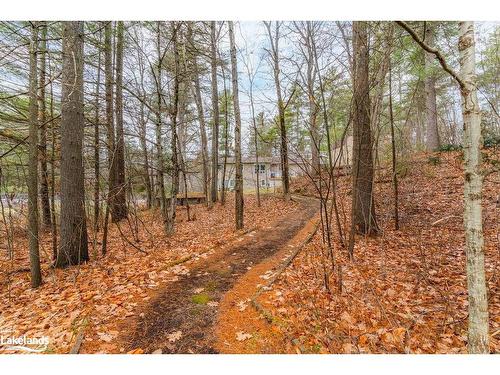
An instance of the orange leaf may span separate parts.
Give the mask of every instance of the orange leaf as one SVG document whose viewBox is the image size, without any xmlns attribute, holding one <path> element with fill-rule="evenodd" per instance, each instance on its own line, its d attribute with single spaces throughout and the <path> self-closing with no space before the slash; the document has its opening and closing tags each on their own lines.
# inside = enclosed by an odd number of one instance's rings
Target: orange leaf
<svg viewBox="0 0 500 375">
<path fill-rule="evenodd" d="M 127 354 L 144 354 L 144 350 L 141 348 L 137 348 L 127 352 Z"/>
</svg>

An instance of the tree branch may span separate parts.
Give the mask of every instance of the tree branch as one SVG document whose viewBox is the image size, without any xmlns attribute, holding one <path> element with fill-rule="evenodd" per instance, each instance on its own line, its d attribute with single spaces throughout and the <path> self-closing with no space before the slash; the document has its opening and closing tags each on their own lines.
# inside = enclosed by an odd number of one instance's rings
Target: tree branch
<svg viewBox="0 0 500 375">
<path fill-rule="evenodd" d="M 431 47 L 424 42 L 417 34 L 406 22 L 402 21 L 395 21 L 397 24 L 410 34 L 410 35 L 423 49 L 429 53 L 434 54 L 436 58 L 439 62 L 443 69 L 453 77 L 460 86 L 461 90 L 465 90 L 466 86 L 464 82 L 460 77 L 446 62 L 442 54 L 436 49 Z"/>
</svg>

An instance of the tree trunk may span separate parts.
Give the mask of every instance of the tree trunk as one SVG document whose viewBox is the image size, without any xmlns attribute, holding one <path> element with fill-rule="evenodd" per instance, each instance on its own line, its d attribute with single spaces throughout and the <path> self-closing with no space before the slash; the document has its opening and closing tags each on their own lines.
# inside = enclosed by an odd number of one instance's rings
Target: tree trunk
<svg viewBox="0 0 500 375">
<path fill-rule="evenodd" d="M 342 247 L 345 247 L 344 241 L 344 237 L 340 219 L 337 201 L 337 191 L 335 175 L 334 176 L 335 161 L 333 161 L 332 148 L 330 132 L 330 127 L 328 118 L 327 107 L 325 96 L 325 89 L 320 69 L 319 68 L 318 57 L 315 38 L 311 33 L 309 42 L 311 46 L 313 62 L 318 75 L 320 97 L 322 106 L 324 131 L 326 136 L 328 157 L 328 172 L 329 182 L 327 188 L 326 196 L 323 202 L 321 169 L 318 169 L 320 201 L 320 214 L 322 209 L 324 213 L 325 221 L 322 218 L 322 223 L 326 224 L 326 241 L 328 248 L 328 253 L 332 263 L 332 266 L 335 266 L 335 260 L 333 252 L 333 248 L 331 238 L 331 230 L 332 210 L 334 211 L 340 243 Z M 332 191 L 332 202 L 329 212 L 327 208 L 330 186 Z M 341 276 L 341 269 L 339 266 L 338 271 L 338 275 Z M 341 281 L 339 284 L 339 289 L 341 289 Z M 335 131 L 335 126 L 332 127 Z"/>
<path fill-rule="evenodd" d="M 480 110 L 477 97 L 477 85 L 475 71 L 475 51 L 474 28 L 473 22 L 460 22 L 459 39 L 458 46 L 460 54 L 460 75 L 465 87 L 461 90 L 464 127 L 464 152 L 465 170 L 464 193 L 464 221 L 466 242 L 465 246 L 467 262 L 466 264 L 469 308 L 468 347 L 469 353 L 489 353 L 489 347 L 488 324 L 489 326 L 487 292 L 484 263 L 484 246 L 482 222 L 482 212 L 481 201 L 483 178 L 481 171 L 481 125 Z"/>
<path fill-rule="evenodd" d="M 254 79 L 250 73 L 247 65 L 248 72 L 249 88 L 249 93 L 251 113 L 252 118 L 253 132 L 253 140 L 255 151 L 256 178 L 256 184 L 257 206 L 259 207 L 261 206 L 260 187 L 260 177 L 259 160 L 258 134 L 257 123 L 255 115 L 255 110 L 253 94 L 253 81 Z M 263 126 L 264 118 L 262 113 L 261 121 Z"/>
<path fill-rule="evenodd" d="M 49 197 L 47 158 L 47 135 L 45 91 L 46 81 L 46 66 L 47 26 L 46 22 L 40 22 L 41 34 L 41 41 L 39 53 L 40 55 L 40 69 L 38 101 L 38 118 L 40 129 L 40 197 L 42 212 L 42 221 L 44 226 L 49 227 L 51 226 L 51 213 Z"/>
<path fill-rule="evenodd" d="M 398 199 L 398 185 L 396 165 L 396 146 L 395 142 L 394 119 L 393 109 L 392 90 L 392 64 L 389 58 L 389 115 L 391 134 L 391 140 L 392 162 L 392 178 L 394 194 L 394 212 L 395 230 L 399 230 L 399 222 Z"/>
<path fill-rule="evenodd" d="M 102 251 L 102 254 L 105 255 L 107 251 L 107 241 L 109 218 L 109 213 L 113 206 L 113 201 L 115 190 L 115 142 L 114 127 L 113 104 L 113 74 L 112 31 L 112 21 L 106 21 L 105 28 L 105 43 L 104 47 L 105 57 L 105 89 L 106 111 L 107 152 L 108 172 L 108 194 L 104 220 Z"/>
<path fill-rule="evenodd" d="M 416 146 L 419 151 L 424 150 L 425 122 L 425 112 L 426 106 L 425 85 L 423 80 L 419 76 L 416 85 L 417 94 L 416 101 L 417 108 L 416 131 Z M 419 59 L 423 66 L 425 58 L 423 49 L 419 53 Z"/>
<path fill-rule="evenodd" d="M 115 72 L 116 70 L 116 93 L 115 102 L 116 124 L 116 140 L 115 157 L 116 161 L 115 168 L 115 184 L 116 193 L 113 200 L 113 208 L 111 212 L 113 222 L 117 222 L 127 217 L 126 192 L 125 169 L 123 114 L 123 42 L 124 26 L 123 21 L 118 21 L 117 26 L 116 61 Z"/>
<path fill-rule="evenodd" d="M 236 167 L 235 176 L 235 225 L 237 230 L 242 229 L 244 225 L 243 219 L 244 215 L 243 182 L 243 174 L 241 150 L 241 120 L 239 102 L 239 95 L 237 69 L 237 61 L 235 40 L 233 27 L 233 23 L 231 20 L 229 24 L 230 50 L 231 56 L 232 78 L 233 101 L 235 120 L 235 169 Z"/>
<path fill-rule="evenodd" d="M 54 101 L 53 84 L 53 80 L 50 83 L 50 91 L 49 95 L 50 101 L 51 134 L 51 182 L 50 197 L 52 209 L 51 212 L 51 219 L 52 241 L 52 261 L 55 262 L 57 258 L 58 246 L 56 214 L 55 205 L 55 180 L 56 168 L 55 164 L 56 156 L 55 158 L 56 148 L 56 123 L 54 113 Z"/>
<path fill-rule="evenodd" d="M 424 82 L 425 88 L 426 121 L 427 129 L 427 134 L 426 145 L 427 151 L 436 151 L 439 147 L 439 138 L 437 120 L 437 115 L 436 94 L 435 83 L 436 79 L 433 70 L 434 55 L 425 51 L 425 74 L 426 74 Z M 433 48 L 435 43 L 434 42 L 435 37 L 434 30 L 435 25 L 431 22 L 426 22 L 425 39 L 426 44 Z"/>
<path fill-rule="evenodd" d="M 373 171 L 372 138 L 370 123 L 370 105 L 368 77 L 369 55 L 367 29 L 367 22 L 355 21 L 353 25 L 354 81 L 353 85 L 354 89 L 353 139 L 353 180 L 352 201 L 353 221 L 354 229 L 361 234 L 376 234 L 378 230 L 376 221 L 373 191 Z"/>
<path fill-rule="evenodd" d="M 94 176 L 95 180 L 94 187 L 94 231 L 98 233 L 99 229 L 100 203 L 100 128 L 99 108 L 100 98 L 101 65 L 101 31 L 99 34 L 97 76 L 96 88 L 95 95 L 96 95 L 95 102 L 94 132 Z M 95 239 L 96 237 L 94 233 Z"/>
<path fill-rule="evenodd" d="M 206 128 L 203 106 L 200 87 L 198 65 L 196 54 L 197 49 L 194 43 L 194 39 L 192 33 L 192 23 L 188 22 L 188 34 L 189 44 L 192 50 L 191 55 L 192 65 L 193 95 L 195 99 L 197 111 L 200 130 L 201 144 L 201 151 L 203 175 L 203 192 L 206 198 L 207 204 L 209 200 L 208 192 L 209 190 L 209 178 L 208 155 Z"/>
<path fill-rule="evenodd" d="M 369 82 L 369 87 L 374 86 L 373 94 L 371 95 L 370 106 L 370 127 L 377 140 L 381 133 L 380 119 L 382 111 L 385 88 L 385 84 L 390 62 L 390 58 L 393 30 L 393 26 L 390 22 L 384 31 L 383 38 L 380 43 L 383 47 L 383 55 L 374 77 L 374 82 Z M 375 148 L 378 157 L 378 147 Z M 379 145 L 377 141 L 375 145 Z"/>
<path fill-rule="evenodd" d="M 38 136 L 39 126 L 38 122 L 37 87 L 37 60 L 38 38 L 38 26 L 36 22 L 30 22 L 31 26 L 31 36 L 29 49 L 30 61 L 29 92 L 29 117 L 30 121 L 29 130 L 29 162 L 28 185 L 28 222 L 29 244 L 31 279 L 31 285 L 34 289 L 41 285 L 42 281 L 40 266 L 38 229 Z"/>
<path fill-rule="evenodd" d="M 187 108 L 188 104 L 188 90 L 186 56 L 185 54 L 187 41 L 182 32 L 180 38 L 181 42 L 179 55 L 182 51 L 182 63 L 178 57 L 178 67 L 181 71 L 176 73 L 182 77 L 179 83 L 178 115 L 178 121 L 179 133 L 177 138 L 178 156 L 178 169 L 182 174 L 183 185 L 186 211 L 187 215 L 187 220 L 191 222 L 190 207 L 188 196 L 188 174 L 186 161 L 187 159 L 187 153 L 186 148 L 188 140 L 187 134 L 188 126 L 186 119 Z M 179 46 L 179 41 L 176 42 Z"/>
<path fill-rule="evenodd" d="M 157 162 L 157 189 L 160 194 L 160 207 L 163 223 L 165 228 L 168 219 L 167 210 L 167 204 L 165 188 L 164 173 L 164 156 L 162 136 L 162 107 L 163 109 L 162 100 L 162 72 L 163 56 L 161 52 L 161 33 L 160 22 L 157 22 L 157 31 L 156 29 L 157 37 L 157 70 L 152 72 L 155 77 L 157 100 L 156 123 L 155 136 L 156 134 Z"/>
<path fill-rule="evenodd" d="M 226 190 L 227 188 L 226 183 L 227 163 L 228 155 L 229 139 L 228 141 L 229 133 L 229 116 L 228 99 L 228 95 L 226 83 L 225 67 L 224 65 L 221 67 L 222 73 L 223 84 L 224 102 L 224 156 L 222 168 L 221 185 L 220 189 L 221 191 L 220 198 L 220 202 L 223 206 L 225 204 Z"/>
<path fill-rule="evenodd" d="M 173 235 L 175 228 L 176 211 L 177 201 L 177 195 L 179 187 L 179 168 L 178 163 L 177 136 L 177 120 L 179 101 L 180 62 L 178 46 L 178 24 L 172 21 L 172 37 L 174 53 L 174 88 L 172 109 L 171 116 L 171 161 L 172 169 L 170 202 L 168 212 L 168 219 L 166 223 L 166 231 L 167 235 Z"/>
<path fill-rule="evenodd" d="M 319 131 L 317 121 L 317 116 L 319 109 L 316 103 L 315 97 L 314 86 L 315 76 L 316 76 L 314 55 L 312 45 L 312 41 L 314 37 L 314 30 L 311 22 L 307 20 L 306 25 L 307 32 L 306 34 L 307 38 L 306 42 L 308 58 L 307 59 L 307 86 L 309 110 L 309 117 L 311 137 L 311 163 L 313 175 L 319 173 L 320 163 L 320 144 Z"/>
<path fill-rule="evenodd" d="M 81 263 L 89 260 L 85 209 L 83 156 L 82 149 L 84 124 L 83 99 L 83 21 L 63 22 L 63 61 L 62 76 L 61 137 L 61 245 L 56 262 L 56 267 L 64 267 Z"/>
<path fill-rule="evenodd" d="M 139 112 L 140 110 L 140 124 L 139 124 L 141 132 L 139 136 L 143 158 L 144 166 L 143 171 L 144 179 L 146 190 L 146 204 L 148 210 L 152 207 L 153 194 L 152 191 L 152 185 L 149 173 L 149 169 L 150 167 L 148 150 L 147 145 L 147 140 L 146 136 L 147 132 L 147 122 L 145 114 L 145 106 L 143 101 L 141 99 L 140 104 Z M 143 99 L 146 100 L 145 96 Z"/>
<path fill-rule="evenodd" d="M 212 138 L 211 147 L 212 151 L 211 182 L 211 202 L 214 203 L 218 200 L 218 155 L 219 119 L 218 96 L 217 71 L 217 48 L 216 25 L 216 21 L 211 21 L 210 25 L 211 33 L 211 78 L 212 100 Z"/>
<path fill-rule="evenodd" d="M 274 37 L 272 34 L 271 27 L 271 23 L 266 22 L 265 24 L 270 38 L 271 48 L 271 56 L 273 63 L 273 73 L 275 84 L 277 99 L 280 136 L 280 154 L 282 174 L 281 175 L 283 194 L 285 200 L 289 200 L 290 196 L 289 191 L 289 176 L 288 153 L 288 148 L 287 131 L 285 121 L 285 106 L 282 98 L 281 87 L 279 76 L 280 71 L 279 60 L 279 40 L 280 36 L 279 31 L 280 25 L 277 20 Z"/>
</svg>

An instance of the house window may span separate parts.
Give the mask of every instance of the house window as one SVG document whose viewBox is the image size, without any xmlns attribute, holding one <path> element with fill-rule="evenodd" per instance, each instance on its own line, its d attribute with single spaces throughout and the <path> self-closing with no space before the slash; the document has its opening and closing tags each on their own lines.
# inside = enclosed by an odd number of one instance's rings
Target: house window
<svg viewBox="0 0 500 375">
<path fill-rule="evenodd" d="M 255 173 L 265 173 L 265 164 L 256 164 L 255 167 Z"/>
<path fill-rule="evenodd" d="M 232 179 L 230 179 L 229 182 L 228 187 L 229 185 L 229 189 L 230 188 L 234 187 L 235 181 Z"/>
<path fill-rule="evenodd" d="M 261 182 L 261 186 L 265 186 L 266 185 L 266 181 L 264 180 L 259 181 Z"/>
</svg>

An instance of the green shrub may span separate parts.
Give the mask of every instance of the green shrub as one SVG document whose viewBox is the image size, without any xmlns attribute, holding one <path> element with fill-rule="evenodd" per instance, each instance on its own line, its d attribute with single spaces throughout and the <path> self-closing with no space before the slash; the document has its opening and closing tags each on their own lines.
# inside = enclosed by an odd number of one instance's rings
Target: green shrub
<svg viewBox="0 0 500 375">
<path fill-rule="evenodd" d="M 462 145 L 448 144 L 444 144 L 439 147 L 438 151 L 442 152 L 446 152 L 457 151 L 462 150 Z"/>
<path fill-rule="evenodd" d="M 428 159 L 429 164 L 436 166 L 441 164 L 441 160 L 439 156 L 429 156 Z"/>
<path fill-rule="evenodd" d="M 500 146 L 500 135 L 490 135 L 484 137 L 483 144 L 484 147 L 487 148 L 493 147 Z"/>
</svg>

